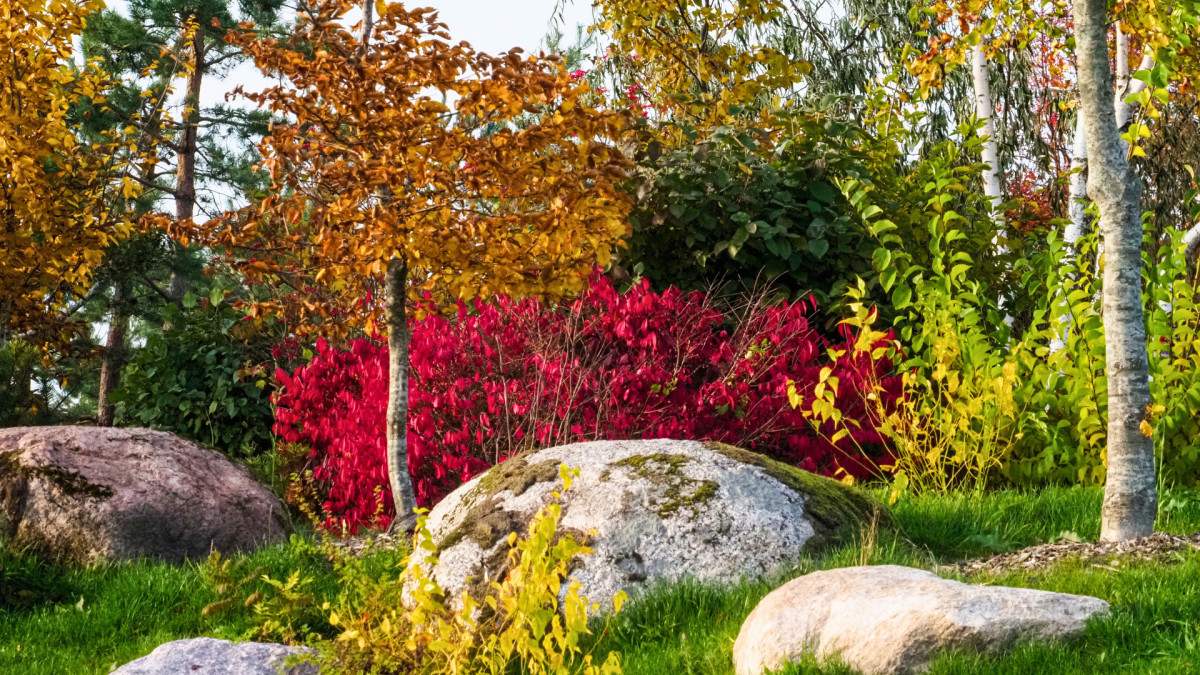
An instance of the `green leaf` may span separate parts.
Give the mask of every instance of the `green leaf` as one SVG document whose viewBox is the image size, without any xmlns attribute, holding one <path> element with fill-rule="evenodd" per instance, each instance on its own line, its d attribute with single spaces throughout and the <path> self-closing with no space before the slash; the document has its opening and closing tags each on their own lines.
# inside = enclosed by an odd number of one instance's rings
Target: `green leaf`
<svg viewBox="0 0 1200 675">
<path fill-rule="evenodd" d="M 897 273 L 896 267 L 890 266 L 883 269 L 880 273 L 880 284 L 885 292 L 890 290 L 894 284 Z"/>
<path fill-rule="evenodd" d="M 834 188 L 823 182 L 814 182 L 809 185 L 810 191 L 814 198 L 823 203 L 829 205 L 834 203 L 837 193 Z"/>
<path fill-rule="evenodd" d="M 1150 84 L 1156 87 L 1166 87 L 1169 81 L 1170 71 L 1164 63 L 1158 61 L 1150 72 Z"/>
<path fill-rule="evenodd" d="M 820 260 L 829 250 L 829 244 L 827 240 L 821 239 L 810 239 L 808 243 L 808 252 Z"/>
<path fill-rule="evenodd" d="M 748 240 L 750 233 L 745 226 L 740 228 L 736 231 L 731 239 L 730 246 L 731 248 L 736 247 L 740 248 Z"/>
<path fill-rule="evenodd" d="M 876 249 L 872 255 L 872 264 L 877 272 L 881 272 L 890 266 L 892 259 L 891 251 L 881 247 Z"/>
<path fill-rule="evenodd" d="M 191 309 L 196 307 L 198 303 L 196 296 L 192 292 L 188 291 L 183 297 L 181 303 L 183 307 L 187 309 Z"/>
<path fill-rule="evenodd" d="M 225 292 L 221 287 L 214 287 L 209 294 L 210 303 L 214 306 L 220 305 L 224 298 Z"/>
</svg>

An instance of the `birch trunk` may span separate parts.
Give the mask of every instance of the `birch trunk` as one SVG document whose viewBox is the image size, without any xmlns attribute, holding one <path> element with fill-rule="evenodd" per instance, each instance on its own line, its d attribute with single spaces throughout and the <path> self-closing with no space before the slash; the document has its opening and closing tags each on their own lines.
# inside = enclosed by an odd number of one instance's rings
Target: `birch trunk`
<svg viewBox="0 0 1200 675">
<path fill-rule="evenodd" d="M 385 277 L 386 319 L 388 330 L 389 362 L 389 390 L 386 423 L 387 457 L 388 476 L 396 515 L 391 530 L 408 532 L 415 529 L 416 519 L 413 511 L 417 506 L 407 461 L 407 426 L 409 339 L 406 310 L 408 273 L 405 260 L 393 258 L 389 263 Z"/>
<path fill-rule="evenodd" d="M 1002 198 L 998 147 L 994 119 L 994 105 L 991 96 L 987 61 L 981 46 L 972 48 L 972 74 L 976 116 L 983 124 L 980 133 L 984 136 L 982 152 L 982 160 L 987 166 L 983 173 L 984 193 L 993 204 L 998 232 L 1004 227 L 1003 216 L 998 212 Z"/>
<path fill-rule="evenodd" d="M 1136 104 L 1125 102 L 1126 97 L 1139 93 L 1145 89 L 1146 84 L 1143 80 L 1132 79 L 1129 69 L 1127 54 L 1121 55 L 1121 34 L 1118 32 L 1118 81 L 1114 96 L 1115 115 L 1117 127 L 1122 131 L 1126 130 L 1132 119 L 1138 107 Z M 1148 70 L 1154 67 L 1154 58 L 1148 53 L 1143 56 L 1137 70 Z M 1127 49 L 1127 40 L 1124 49 Z"/>
<path fill-rule="evenodd" d="M 126 360 L 125 342 L 130 319 L 125 290 L 122 284 L 118 283 L 114 288 L 109 329 L 101 367 L 98 396 L 97 415 L 97 426 L 109 427 L 114 424 L 115 405 L 110 400 L 112 392 L 118 387 L 121 372 Z"/>
<path fill-rule="evenodd" d="M 1078 110 L 1071 162 L 1071 174 L 1069 186 L 1069 223 L 1064 234 L 1064 241 L 1069 247 L 1072 254 L 1077 256 L 1079 252 L 1077 248 L 1078 241 L 1090 230 L 1086 210 L 1088 205 L 1087 190 L 1088 162 L 1086 129 L 1082 112 Z"/>
<path fill-rule="evenodd" d="M 1155 463 L 1152 439 L 1143 435 L 1139 428 L 1151 400 L 1141 296 L 1141 242 L 1140 199 L 1142 188 L 1123 152 L 1115 110 L 1107 40 L 1106 0 L 1078 0 L 1074 5 L 1081 111 L 1085 121 L 1089 162 L 1088 194 L 1099 206 L 1101 231 L 1106 243 L 1103 277 L 1103 300 L 1108 386 L 1108 425 L 1107 474 L 1102 519 L 1101 540 L 1116 541 L 1152 534 L 1157 510 Z"/>
</svg>

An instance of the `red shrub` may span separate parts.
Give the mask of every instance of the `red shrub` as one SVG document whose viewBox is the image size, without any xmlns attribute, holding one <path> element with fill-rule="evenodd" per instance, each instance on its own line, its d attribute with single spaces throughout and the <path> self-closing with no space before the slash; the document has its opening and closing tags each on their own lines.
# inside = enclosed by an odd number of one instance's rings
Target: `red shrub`
<svg viewBox="0 0 1200 675">
<path fill-rule="evenodd" d="M 652 292 L 644 284 L 621 296 L 603 276 L 597 276 L 587 294 L 570 305 L 555 307 L 505 297 L 460 306 L 453 321 L 434 314 L 413 324 L 408 459 L 420 504 L 430 505 L 472 476 L 522 449 L 593 439 L 680 438 L 723 441 L 760 452 L 808 470 L 832 475 L 840 469 L 860 478 L 891 462 L 861 403 L 857 388 L 875 366 L 848 358 L 830 364 L 822 338 L 807 324 L 805 302 L 767 306 L 757 301 L 722 311 L 702 293 Z M 356 339 L 345 352 L 319 342 L 314 360 L 291 376 L 280 371 L 275 431 L 286 441 L 310 445 L 315 476 L 328 490 L 329 525 L 387 524 L 392 514 L 384 461 L 387 360 L 386 344 Z M 800 393 L 809 393 L 826 365 L 840 381 L 838 404 L 847 417 L 860 421 L 863 429 L 834 446 L 819 436 L 799 412 L 788 406 L 787 381 L 794 380 Z M 898 394 L 899 382 L 887 381 L 894 396 Z M 870 448 L 873 456 L 861 456 L 858 447 Z"/>
</svg>

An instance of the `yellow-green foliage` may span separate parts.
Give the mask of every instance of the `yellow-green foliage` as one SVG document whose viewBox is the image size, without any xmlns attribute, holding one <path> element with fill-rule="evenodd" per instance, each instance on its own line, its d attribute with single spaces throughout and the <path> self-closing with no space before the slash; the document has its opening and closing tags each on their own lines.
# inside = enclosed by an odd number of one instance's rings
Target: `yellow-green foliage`
<svg viewBox="0 0 1200 675">
<path fill-rule="evenodd" d="M 508 672 L 514 661 L 529 675 L 607 675 L 621 673 L 619 657 L 612 655 L 601 665 L 593 664 L 591 654 L 582 654 L 579 639 L 588 633 L 588 616 L 599 608 L 579 595 L 580 584 L 567 578 L 573 561 L 579 556 L 590 554 L 592 550 L 569 534 L 558 534 L 562 506 L 551 502 L 531 521 L 526 538 L 519 541 L 515 533 L 509 536 L 511 570 L 503 580 L 491 584 L 492 590 L 482 606 L 465 591 L 461 597 L 462 607 L 451 614 L 441 602 L 441 590 L 422 570 L 437 561 L 431 534 L 422 521 L 417 555 L 424 555 L 424 565 L 413 565 L 410 580 L 415 607 L 407 617 L 414 630 L 405 643 L 407 649 L 426 654 L 426 673 L 482 673 L 497 675 Z M 565 490 L 569 489 L 574 473 L 563 466 L 560 471 Z M 618 611 L 624 600 L 623 593 L 613 600 Z M 567 583 L 561 602 L 558 597 Z"/>
<path fill-rule="evenodd" d="M 905 490 L 940 491 L 964 487 L 980 489 L 1003 480 L 1019 484 L 1060 483 L 1101 484 L 1105 476 L 1107 393 L 1099 280 L 1093 269 L 1095 238 L 1085 238 L 1073 252 L 1050 231 L 1036 253 L 1014 259 L 1015 284 L 1007 289 L 1003 305 L 996 291 L 971 278 L 974 261 L 962 249 L 962 217 L 953 210 L 954 194 L 966 188 L 950 169 L 926 185 L 928 265 L 917 264 L 878 207 L 870 205 L 870 188 L 850 181 L 841 186 L 881 244 L 872 258 L 880 279 L 878 289 L 861 282 L 848 293 L 850 316 L 844 322 L 858 333 L 855 348 L 865 359 L 887 360 L 902 377 L 904 395 L 896 405 L 884 405 L 879 383 L 862 388 L 876 427 L 893 446 L 896 462 L 881 469 L 894 473 L 895 494 Z M 1142 432 L 1154 437 L 1163 479 L 1171 484 L 1193 486 L 1200 482 L 1200 338 L 1195 271 L 1187 269 L 1181 233 L 1173 233 L 1169 241 L 1146 241 L 1144 296 L 1153 403 L 1146 411 Z M 854 431 L 832 403 L 836 380 L 816 389 L 810 401 L 793 395 L 792 406 L 802 407 L 815 422 L 833 422 L 835 441 Z M 892 339 L 874 307 L 885 298 L 895 313 Z M 1020 323 L 1005 316 L 1021 312 Z"/>
<path fill-rule="evenodd" d="M 954 487 L 984 488 L 999 475 L 1006 450 L 1020 434 L 1023 422 L 1029 413 L 1030 401 L 1019 396 L 1021 364 L 1029 362 L 1037 336 L 1033 334 L 997 350 L 997 334 L 1004 338 L 1007 329 L 979 282 L 970 278 L 971 258 L 955 244 L 965 239 L 963 217 L 953 209 L 954 194 L 962 189 L 960 170 L 934 164 L 926 192 L 928 266 L 918 263 L 879 208 L 870 204 L 870 190 L 858 182 L 846 181 L 841 187 L 880 244 L 873 257 L 881 288 L 896 314 L 892 328 L 900 340 L 890 340 L 886 327 L 881 331 L 875 304 L 861 279 L 847 294 L 850 315 L 843 323 L 854 329 L 857 340 L 852 350 L 872 361 L 886 359 L 900 374 L 903 394 L 897 402 L 882 394 L 883 384 L 878 380 L 864 387 L 869 418 L 894 449 L 894 464 L 879 468 L 894 475 L 895 495 L 906 490 L 944 492 Z M 834 440 L 854 436 L 846 425 L 855 424 L 832 405 L 838 382 L 829 382 L 827 387 L 816 387 L 811 402 L 791 397 L 792 406 L 802 407 L 815 422 L 835 422 Z M 833 357 L 842 357 L 846 349 L 833 349 Z"/>
<path fill-rule="evenodd" d="M 589 633 L 588 620 L 600 607 L 580 595 L 580 585 L 568 576 L 577 558 L 593 551 L 571 534 L 558 531 L 562 509 L 556 501 L 545 506 L 530 523 L 526 537 L 510 536 L 510 570 L 505 577 L 493 582 L 482 600 L 463 593 L 460 607 L 454 610 L 428 572 L 436 562 L 436 549 L 424 516 L 420 519 L 413 556 L 422 562 L 396 575 L 372 576 L 361 563 L 345 560 L 341 568 L 342 586 L 339 597 L 323 604 L 329 623 L 340 632 L 333 640 L 317 644 L 322 672 L 361 672 L 442 675 L 498 675 L 518 671 L 532 675 L 620 675 L 620 656 L 612 653 L 602 664 L 593 663 L 591 654 L 584 652 L 579 641 Z M 560 471 L 565 491 L 578 473 L 563 466 Z M 622 592 L 613 601 L 618 612 L 625 598 Z"/>
</svg>

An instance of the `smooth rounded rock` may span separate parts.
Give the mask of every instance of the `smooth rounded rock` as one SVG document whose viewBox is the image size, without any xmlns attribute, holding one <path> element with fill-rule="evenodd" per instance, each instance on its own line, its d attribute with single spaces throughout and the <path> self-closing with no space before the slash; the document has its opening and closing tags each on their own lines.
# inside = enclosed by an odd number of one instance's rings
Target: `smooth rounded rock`
<svg viewBox="0 0 1200 675">
<path fill-rule="evenodd" d="M 733 648 L 736 675 L 759 675 L 810 654 L 823 661 L 834 658 L 866 675 L 916 674 L 925 671 L 933 658 L 945 650 L 965 650 L 995 655 L 1023 640 L 1061 640 L 1082 634 L 1090 618 L 1108 615 L 1109 603 L 1097 598 L 1020 588 L 972 585 L 941 578 L 930 572 L 901 566 L 872 566 L 826 570 L 801 576 L 768 594 L 746 618 Z"/>
<path fill-rule="evenodd" d="M 247 550 L 283 540 L 288 533 L 284 508 L 271 492 L 251 478 L 249 472 L 218 453 L 168 433 L 136 428 L 103 428 L 71 426 L 0 429 L 0 541 L 33 548 L 48 559 L 81 563 L 149 557 L 173 562 L 207 557 L 213 549 L 224 552 Z"/>
<path fill-rule="evenodd" d="M 289 667 L 284 663 L 288 657 L 302 653 L 301 649 L 278 644 L 249 642 L 237 643 L 211 638 L 196 638 L 174 641 L 160 645 L 148 655 L 130 662 L 113 671 L 111 675 L 318 675 L 317 667 L 311 664 L 303 664 Z"/>
<path fill-rule="evenodd" d="M 886 510 L 863 493 L 834 481 L 722 444 L 663 439 L 653 440 L 587 442 L 545 449 L 513 457 L 457 489 L 431 511 L 428 523 L 439 558 L 431 573 L 449 598 L 458 598 L 465 589 L 476 596 L 507 572 L 508 534 L 525 535 L 530 521 L 561 487 L 558 468 L 563 464 L 581 471 L 564 497 L 560 529 L 584 537 L 595 552 L 580 558 L 571 576 L 581 583 L 580 594 L 608 609 L 619 590 L 634 595 L 648 583 L 689 577 L 702 581 L 728 582 L 777 573 L 813 545 L 829 541 L 840 533 L 855 531 L 873 518 L 889 522 Z"/>
</svg>

